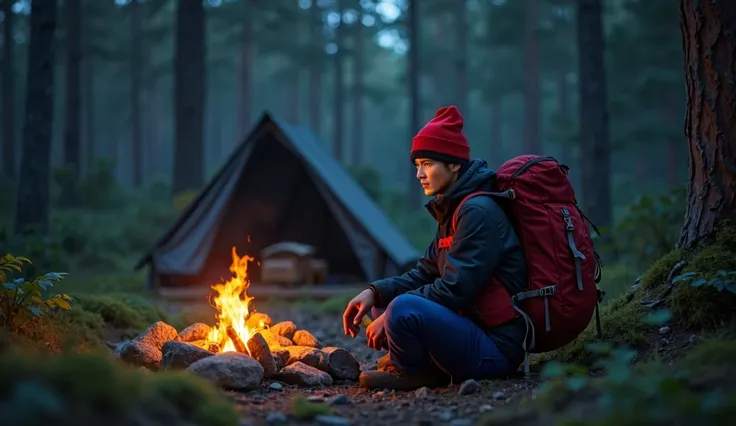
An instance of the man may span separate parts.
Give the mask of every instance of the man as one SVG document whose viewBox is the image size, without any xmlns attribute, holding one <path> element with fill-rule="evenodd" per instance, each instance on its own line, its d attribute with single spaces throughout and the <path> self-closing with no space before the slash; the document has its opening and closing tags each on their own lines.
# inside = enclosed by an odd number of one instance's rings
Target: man
<svg viewBox="0 0 736 426">
<path fill-rule="evenodd" d="M 515 371 L 523 360 L 526 325 L 523 318 L 513 309 L 510 296 L 524 290 L 527 278 L 526 264 L 516 234 L 504 212 L 492 197 L 480 195 L 467 199 L 458 211 L 455 230 L 452 223 L 453 214 L 464 198 L 477 191 L 490 191 L 495 174 L 482 160 L 469 161 L 470 149 L 463 131 L 463 118 L 454 106 L 438 109 L 435 117 L 422 128 L 412 140 L 411 157 L 425 195 L 435 197 L 426 206 L 438 223 L 436 237 L 414 269 L 402 275 L 377 281 L 349 302 L 343 316 L 345 334 L 356 337 L 362 319 L 372 309 L 377 315 L 366 331 L 369 346 L 375 349 L 388 348 L 388 359 L 381 359 L 378 370 L 363 372 L 360 377 L 361 386 L 371 389 L 409 390 L 425 386 L 434 387 L 465 379 L 503 377 Z"/>
</svg>

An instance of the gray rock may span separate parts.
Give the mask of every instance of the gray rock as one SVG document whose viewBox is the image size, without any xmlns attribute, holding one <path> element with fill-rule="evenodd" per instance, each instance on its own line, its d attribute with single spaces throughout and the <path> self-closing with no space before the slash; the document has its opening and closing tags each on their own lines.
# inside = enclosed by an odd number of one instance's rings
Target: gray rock
<svg viewBox="0 0 736 426">
<path fill-rule="evenodd" d="M 483 413 L 488 412 L 494 410 L 494 406 L 493 406 L 489 404 L 484 404 L 479 407 L 479 412 Z"/>
<path fill-rule="evenodd" d="M 671 329 L 667 326 L 664 326 L 659 329 L 659 333 L 664 335 L 665 334 L 669 333 Z"/>
<path fill-rule="evenodd" d="M 274 382 L 270 384 L 268 388 L 273 391 L 282 391 L 283 389 L 283 385 L 277 382 Z"/>
<path fill-rule="evenodd" d="M 314 420 L 319 424 L 331 426 L 348 426 L 352 423 L 348 419 L 341 417 L 337 416 L 321 415 L 317 415 Z"/>
<path fill-rule="evenodd" d="M 459 389 L 459 395 L 469 395 L 479 391 L 481 388 L 481 386 L 476 380 L 470 379 L 462 383 Z"/>
<path fill-rule="evenodd" d="M 266 422 L 269 424 L 277 424 L 284 423 L 288 422 L 288 418 L 287 415 L 281 412 L 270 412 L 266 417 Z"/>
<path fill-rule="evenodd" d="M 174 341 L 169 341 L 164 344 L 162 352 L 162 358 L 160 362 L 160 368 L 164 370 L 176 370 L 185 369 L 195 362 L 210 356 L 215 355 L 211 352 L 186 342 Z"/>
<path fill-rule="evenodd" d="M 332 385 L 333 381 L 330 375 L 318 369 L 298 361 L 284 368 L 275 375 L 278 380 L 288 384 L 303 386 L 316 386 L 323 385 L 327 386 Z"/>
<path fill-rule="evenodd" d="M 497 391 L 492 394 L 492 398 L 495 400 L 501 400 L 505 399 L 505 395 L 503 391 Z"/>
<path fill-rule="evenodd" d="M 144 366 L 152 370 L 157 370 L 162 357 L 162 349 L 164 344 L 169 341 L 177 339 L 178 335 L 176 329 L 162 321 L 158 321 L 150 326 L 143 332 L 130 341 L 123 345 L 118 352 L 118 357 L 125 362 L 137 366 Z"/>
<path fill-rule="evenodd" d="M 352 403 L 351 402 L 348 396 L 343 394 L 338 394 L 327 398 L 326 403 L 329 405 L 349 405 Z"/>
<path fill-rule="evenodd" d="M 202 323 L 194 323 L 180 332 L 178 336 L 181 341 L 186 342 L 190 342 L 202 340 L 206 340 L 211 329 L 209 325 Z"/>
<path fill-rule="evenodd" d="M 295 332 L 296 332 L 297 328 L 296 324 L 291 321 L 282 321 L 268 328 L 271 332 L 280 336 L 286 337 L 288 339 L 292 340 Z"/>
<path fill-rule="evenodd" d="M 420 398 L 425 398 L 430 396 L 434 394 L 433 393 L 432 390 L 427 387 L 421 387 L 414 392 L 415 397 Z"/>
<path fill-rule="evenodd" d="M 297 330 L 294 334 L 292 340 L 296 346 L 306 346 L 316 348 L 322 348 L 323 346 L 321 342 L 309 332 L 305 330 Z"/>
<path fill-rule="evenodd" d="M 264 376 L 264 370 L 260 363 L 250 356 L 234 352 L 227 352 L 201 359 L 190 365 L 186 370 L 201 377 L 205 378 L 225 389 L 240 390 L 251 390 L 259 387 Z"/>
</svg>

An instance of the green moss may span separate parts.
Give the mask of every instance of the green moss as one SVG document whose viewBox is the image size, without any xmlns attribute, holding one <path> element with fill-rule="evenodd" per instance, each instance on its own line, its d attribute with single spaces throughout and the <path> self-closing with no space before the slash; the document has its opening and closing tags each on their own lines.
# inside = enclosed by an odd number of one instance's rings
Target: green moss
<svg viewBox="0 0 736 426">
<path fill-rule="evenodd" d="M 710 339 L 706 339 L 696 346 L 682 361 L 685 366 L 695 369 L 700 368 L 705 365 L 712 366 L 721 366 L 733 364 L 736 359 L 736 340 L 733 340 L 733 336 L 726 336 L 731 338 L 718 337 Z"/>
<path fill-rule="evenodd" d="M 654 288 L 660 286 L 665 283 L 672 268 L 683 258 L 683 254 L 682 250 L 673 250 L 673 251 L 665 255 L 653 263 L 647 271 L 642 275 L 641 284 L 642 288 Z"/>
<path fill-rule="evenodd" d="M 640 320 L 648 310 L 640 304 L 638 294 L 631 298 L 623 295 L 600 308 L 602 339 L 597 337 L 595 317 L 579 337 L 569 344 L 555 351 L 545 354 L 543 359 L 555 359 L 565 363 L 575 363 L 588 365 L 596 359 L 596 355 L 586 350 L 585 346 L 589 343 L 601 341 L 610 342 L 619 345 L 625 345 L 636 347 L 645 342 L 643 331 L 645 327 Z"/>
<path fill-rule="evenodd" d="M 85 424 L 109 424 L 114 425 L 137 424 L 187 424 L 225 426 L 238 425 L 238 416 L 233 406 L 208 382 L 183 372 L 144 373 L 139 370 L 123 366 L 108 355 L 98 354 L 64 354 L 58 357 L 5 356 L 0 361 L 0 400 L 6 402 L 0 405 L 0 423 L 29 425 L 54 424 L 58 426 Z"/>
<path fill-rule="evenodd" d="M 736 319 L 736 295 L 727 291 L 719 292 L 711 286 L 692 287 L 689 282 L 680 282 L 673 291 L 670 305 L 676 318 L 686 326 L 701 329 L 711 329 L 719 327 L 725 322 L 729 322 Z M 718 270 L 736 271 L 736 227 L 730 226 L 722 226 L 715 232 L 715 237 L 710 244 L 698 248 L 689 254 L 688 266 L 682 272 L 695 272 L 699 277 L 710 279 Z"/>
<path fill-rule="evenodd" d="M 82 295 L 74 295 L 78 305 L 85 311 L 99 314 L 108 325 L 121 329 L 131 329 L 141 331 L 157 321 L 164 321 L 176 327 L 175 319 L 161 308 L 139 296 L 124 294 L 112 295 L 84 294 Z"/>
</svg>

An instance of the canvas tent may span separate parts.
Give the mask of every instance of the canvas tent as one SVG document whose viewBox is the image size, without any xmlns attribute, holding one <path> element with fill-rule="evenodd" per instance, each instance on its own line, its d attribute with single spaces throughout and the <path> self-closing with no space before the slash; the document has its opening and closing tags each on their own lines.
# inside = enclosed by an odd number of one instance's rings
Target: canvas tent
<svg viewBox="0 0 736 426">
<path fill-rule="evenodd" d="M 235 246 L 239 255 L 248 255 L 258 259 L 262 249 L 281 241 L 294 241 L 316 246 L 315 256 L 329 262 L 328 281 L 337 282 L 369 281 L 400 273 L 412 266 L 419 255 L 407 240 L 309 129 L 285 123 L 265 112 L 261 119 L 243 142 L 238 146 L 222 168 L 172 226 L 138 262 L 136 270 L 149 265 L 149 286 L 164 287 L 214 284 L 229 275 L 228 268 L 232 261 L 231 248 Z M 256 261 L 249 264 L 249 274 L 255 282 L 260 272 Z"/>
</svg>

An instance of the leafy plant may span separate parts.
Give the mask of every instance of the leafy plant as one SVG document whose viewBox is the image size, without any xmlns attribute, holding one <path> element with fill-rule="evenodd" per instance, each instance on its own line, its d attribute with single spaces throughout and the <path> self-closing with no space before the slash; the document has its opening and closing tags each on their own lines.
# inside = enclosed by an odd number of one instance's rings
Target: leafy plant
<svg viewBox="0 0 736 426">
<path fill-rule="evenodd" d="M 595 380 L 583 366 L 552 361 L 544 365 L 541 377 L 548 380 L 540 386 L 537 396 L 542 401 L 551 401 L 555 407 L 570 400 L 571 393 L 579 393 L 584 391 L 595 392 L 597 404 L 602 417 L 598 421 L 585 424 L 672 424 L 676 420 L 681 424 L 709 423 L 706 419 L 713 420 L 728 409 L 727 396 L 718 391 L 694 393 L 690 387 L 691 379 L 697 377 L 697 372 L 683 367 L 673 368 L 660 362 L 652 362 L 644 365 L 632 366 L 638 351 L 627 347 L 616 347 L 607 342 L 586 344 L 586 349 L 601 356 L 591 368 L 605 371 L 605 376 Z M 641 321 L 650 326 L 660 326 L 670 321 L 672 314 L 668 309 L 662 309 L 643 317 Z"/>
<path fill-rule="evenodd" d="M 682 274 L 673 279 L 673 283 L 684 281 L 690 281 L 690 285 L 693 287 L 711 287 L 720 292 L 726 291 L 736 295 L 736 271 L 718 270 L 711 276 L 706 278 L 693 271 Z"/>
<path fill-rule="evenodd" d="M 676 243 L 684 213 L 686 191 L 681 187 L 659 197 L 641 196 L 633 203 L 629 207 L 623 218 L 619 221 L 610 234 L 614 236 L 614 240 L 602 248 L 607 252 L 611 252 L 619 254 L 627 265 L 635 265 L 642 269 L 672 250 Z"/>
<path fill-rule="evenodd" d="M 0 283 L 3 287 L 0 291 L 0 323 L 7 328 L 11 328 L 17 320 L 30 317 L 41 316 L 57 308 L 67 310 L 71 309 L 69 302 L 73 300 L 71 296 L 61 293 L 45 299 L 44 293 L 53 287 L 55 282 L 60 281 L 67 273 L 52 272 L 39 276 L 33 280 L 27 280 L 23 278 L 13 278 L 15 273 L 22 273 L 24 263 L 32 263 L 29 259 L 22 257 L 15 257 L 10 253 L 0 259 Z"/>
</svg>

